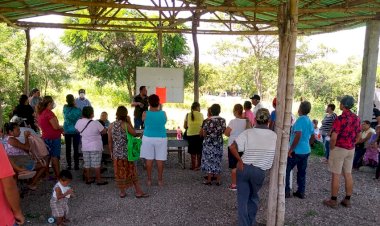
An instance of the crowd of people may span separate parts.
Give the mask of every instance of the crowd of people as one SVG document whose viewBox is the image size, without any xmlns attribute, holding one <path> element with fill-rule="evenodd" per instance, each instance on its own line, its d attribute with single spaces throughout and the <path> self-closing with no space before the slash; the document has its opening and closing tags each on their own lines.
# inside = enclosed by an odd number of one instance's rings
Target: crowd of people
<svg viewBox="0 0 380 226">
<path fill-rule="evenodd" d="M 116 111 L 116 120 L 110 123 L 107 112 L 102 112 L 100 120 L 94 120 L 94 110 L 86 96 L 84 89 L 80 89 L 78 99 L 71 94 L 67 94 L 63 112 L 64 123 L 62 127 L 53 111 L 56 106 L 54 99 L 50 96 L 40 97 L 38 89 L 33 89 L 30 97 L 23 94 L 14 110 L 11 122 L 6 124 L 0 152 L 0 163 L 3 169 L 0 174 L 0 206 L 7 206 L 0 210 L 2 217 L 0 223 L 5 225 L 22 224 L 24 220 L 19 204 L 18 194 L 14 193 L 16 185 L 12 179 L 15 173 L 19 179 L 28 174 L 31 178 L 27 185 L 29 189 L 36 190 L 39 183 L 43 178 L 57 182 L 53 188 L 50 203 L 52 214 L 57 220 L 58 226 L 67 223 L 68 199 L 74 192 L 70 187 L 72 176 L 71 171 L 81 169 L 80 160 L 81 154 L 83 159 L 83 179 L 86 184 L 94 183 L 99 186 L 109 184 L 101 175 L 102 161 L 107 153 L 113 163 L 115 182 L 121 199 L 126 197 L 126 190 L 130 187 L 134 188 L 136 198 L 145 198 L 150 196 L 145 193 L 140 185 L 136 163 L 129 155 L 128 145 L 130 137 L 141 136 L 140 158 L 143 159 L 147 174 L 146 181 L 147 186 L 152 186 L 153 182 L 152 174 L 154 161 L 157 167 L 157 184 L 164 187 L 164 163 L 167 159 L 168 141 L 166 128 L 167 116 L 160 103 L 159 96 L 153 94 L 148 96 L 146 86 L 141 86 L 131 105 L 135 108 L 133 124 L 125 106 L 119 106 Z M 270 112 L 262 105 L 260 95 L 254 95 L 242 104 L 235 104 L 232 112 L 235 118 L 228 123 L 220 115 L 222 106 L 213 103 L 207 110 L 207 117 L 202 116 L 200 103 L 194 102 L 191 106 L 190 112 L 186 114 L 184 122 L 185 133 L 182 137 L 188 141 L 188 152 L 191 157 L 191 170 L 203 172 L 203 185 L 222 185 L 223 134 L 228 138 L 228 165 L 231 170 L 231 178 L 227 189 L 237 191 L 238 213 L 239 225 L 254 225 L 258 208 L 259 193 L 265 177 L 265 171 L 271 168 L 276 150 L 276 110 Z M 335 105 L 329 103 L 320 129 L 317 120 L 310 120 L 311 103 L 307 101 L 300 102 L 297 120 L 292 116 L 292 122 L 286 172 L 285 198 L 295 197 L 306 198 L 306 171 L 312 145 L 319 141 L 324 148 L 325 160 L 332 175 L 332 184 L 331 197 L 322 203 L 333 208 L 338 206 L 337 198 L 340 174 L 344 175 L 346 186 L 346 195 L 340 204 L 346 207 L 351 207 L 352 183 L 351 169 L 366 165 L 377 167 L 376 178 L 379 178 L 380 168 L 379 159 L 380 124 L 364 120 L 360 126 L 360 119 L 350 110 L 355 103 L 352 96 L 344 96 L 339 103 L 343 114 L 338 116 L 334 113 Z M 42 140 L 46 146 L 46 155 L 36 160 L 37 154 L 31 154 L 38 145 L 38 139 Z M 61 170 L 61 138 L 63 134 L 66 147 L 66 169 Z M 292 193 L 290 184 L 291 170 L 297 166 L 297 190 Z M 272 101 L 273 109 L 277 107 L 277 98 Z M 53 174 L 49 175 L 49 165 L 53 166 Z M 374 110 L 375 120 L 380 120 L 380 113 L 377 117 Z M 41 139 L 36 135 L 41 133 Z M 91 170 L 95 171 L 94 178 Z"/>
</svg>

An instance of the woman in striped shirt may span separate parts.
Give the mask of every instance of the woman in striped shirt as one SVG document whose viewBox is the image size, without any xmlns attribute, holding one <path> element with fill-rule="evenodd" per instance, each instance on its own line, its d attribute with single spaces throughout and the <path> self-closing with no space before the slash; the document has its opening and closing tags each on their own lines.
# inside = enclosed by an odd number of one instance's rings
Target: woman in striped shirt
<svg viewBox="0 0 380 226">
<path fill-rule="evenodd" d="M 332 125 L 337 116 L 335 112 L 334 113 L 335 107 L 335 105 L 333 104 L 329 104 L 326 109 L 326 114 L 323 120 L 322 121 L 322 125 L 320 129 L 320 131 L 322 135 L 323 141 L 325 148 L 325 157 L 327 161 L 329 159 L 330 147 L 330 137 L 331 133 Z"/>
</svg>

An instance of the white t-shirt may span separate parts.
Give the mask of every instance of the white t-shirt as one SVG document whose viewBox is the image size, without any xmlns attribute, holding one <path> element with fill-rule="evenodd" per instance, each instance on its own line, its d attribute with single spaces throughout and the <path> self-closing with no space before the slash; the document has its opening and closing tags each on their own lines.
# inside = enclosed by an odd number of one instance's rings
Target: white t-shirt
<svg viewBox="0 0 380 226">
<path fill-rule="evenodd" d="M 237 118 L 233 119 L 229 122 L 228 127 L 231 128 L 231 132 L 228 141 L 228 146 L 230 146 L 233 142 L 246 128 L 247 121 L 246 119 L 242 119 Z"/>
<path fill-rule="evenodd" d="M 235 140 L 238 147 L 238 152 L 244 152 L 243 156 L 241 157 L 244 164 L 252 165 L 258 167 L 263 170 L 269 170 L 272 166 L 275 153 L 277 136 L 276 133 L 269 129 L 251 128 L 253 129 L 248 129 L 242 132 Z"/>
<path fill-rule="evenodd" d="M 262 103 L 260 102 L 254 107 L 253 111 L 256 116 L 258 110 L 264 107 Z"/>
<path fill-rule="evenodd" d="M 57 182 L 53 188 L 53 198 L 57 199 L 57 195 L 55 190 L 58 186 L 61 190 L 62 194 L 66 193 L 69 189 L 72 189 L 68 186 L 64 187 L 66 186 L 64 186 L 59 182 Z M 70 198 L 71 195 L 67 195 L 64 197 L 69 198 Z"/>
<path fill-rule="evenodd" d="M 101 136 L 101 131 L 103 131 L 104 127 L 99 121 L 95 120 L 91 121 L 86 128 L 84 127 L 86 126 L 90 119 L 84 118 L 78 120 L 75 126 L 75 128 L 79 131 L 82 138 L 82 151 L 101 151 L 103 150 L 103 146 Z M 85 128 L 86 129 L 82 132 L 83 128 Z"/>
</svg>

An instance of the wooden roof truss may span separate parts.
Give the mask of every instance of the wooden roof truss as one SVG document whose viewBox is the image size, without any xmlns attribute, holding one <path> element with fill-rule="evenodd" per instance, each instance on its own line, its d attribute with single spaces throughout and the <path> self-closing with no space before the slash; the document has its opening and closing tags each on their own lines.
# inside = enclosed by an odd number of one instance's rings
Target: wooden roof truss
<svg viewBox="0 0 380 226">
<path fill-rule="evenodd" d="M 192 33 L 191 24 L 194 20 L 194 15 L 197 14 L 196 21 L 198 26 L 197 34 L 244 35 L 252 34 L 269 35 L 277 35 L 278 11 L 282 1 L 276 0 L 185 0 L 179 1 L 173 0 L 53 0 L 0 0 L 0 20 L 15 27 L 30 28 L 37 27 L 105 31 L 148 33 Z M 334 31 L 363 25 L 367 20 L 379 19 L 380 5 L 380 0 L 308 0 L 299 2 L 298 34 L 312 34 Z M 81 23 L 55 22 L 31 22 L 24 19 L 45 15 L 58 15 L 63 17 L 80 19 Z M 123 14 L 121 10 L 129 10 L 133 14 Z"/>
</svg>

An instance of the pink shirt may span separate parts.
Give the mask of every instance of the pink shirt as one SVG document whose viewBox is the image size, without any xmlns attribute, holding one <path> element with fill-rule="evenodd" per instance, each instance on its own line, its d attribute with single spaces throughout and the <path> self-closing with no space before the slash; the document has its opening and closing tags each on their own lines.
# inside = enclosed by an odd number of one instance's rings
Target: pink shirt
<svg viewBox="0 0 380 226">
<path fill-rule="evenodd" d="M 0 225 L 7 225 L 11 226 L 15 224 L 15 219 L 11 208 L 7 200 L 5 195 L 4 190 L 2 183 L 0 183 Z M 13 170 L 6 154 L 3 146 L 0 143 L 0 180 L 5 179 L 3 178 L 11 177 L 15 174 Z"/>
<path fill-rule="evenodd" d="M 252 127 L 256 124 L 255 116 L 253 112 L 250 110 L 245 110 L 245 112 L 243 114 L 243 118 L 247 118 L 250 122 Z"/>
<path fill-rule="evenodd" d="M 53 118 L 56 118 L 55 114 L 50 110 L 49 109 L 45 109 L 42 113 L 38 115 L 38 123 L 42 131 L 42 138 L 45 139 L 59 139 L 61 136 L 61 130 L 55 130 L 49 121 Z"/>
</svg>

